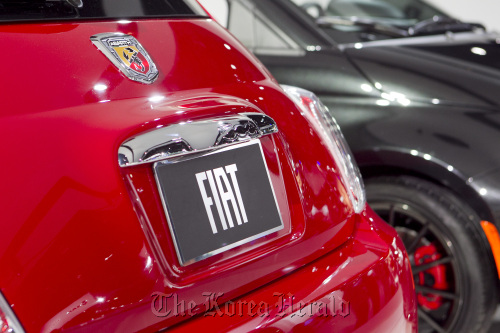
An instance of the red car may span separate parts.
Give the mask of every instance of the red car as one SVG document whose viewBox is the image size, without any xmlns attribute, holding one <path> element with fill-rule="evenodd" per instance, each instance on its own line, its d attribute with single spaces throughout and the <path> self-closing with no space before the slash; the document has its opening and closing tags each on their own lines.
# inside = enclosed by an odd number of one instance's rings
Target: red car
<svg viewBox="0 0 500 333">
<path fill-rule="evenodd" d="M 173 331 L 346 332 L 416 332 L 415 295 L 409 260 L 396 232 L 366 207 L 361 179 L 338 127 L 314 94 L 292 87 L 281 87 L 246 49 L 214 21 L 192 0 L 149 1 L 37 0 L 0 2 L 0 38 L 4 52 L 0 128 L 2 146 L 0 244 L 0 332 L 160 331 L 168 328 Z"/>
</svg>

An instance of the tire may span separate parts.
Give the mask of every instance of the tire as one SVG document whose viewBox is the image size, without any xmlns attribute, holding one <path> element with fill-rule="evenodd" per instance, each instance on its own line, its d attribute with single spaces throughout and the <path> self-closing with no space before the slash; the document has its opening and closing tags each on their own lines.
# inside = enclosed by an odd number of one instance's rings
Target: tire
<svg viewBox="0 0 500 333">
<path fill-rule="evenodd" d="M 374 211 L 396 228 L 406 247 L 412 264 L 413 275 L 416 288 L 419 320 L 419 332 L 486 332 L 491 324 L 491 320 L 498 302 L 497 289 L 498 278 L 490 248 L 480 224 L 479 216 L 461 200 L 446 189 L 424 180 L 408 176 L 371 178 L 366 181 L 367 200 Z"/>
</svg>

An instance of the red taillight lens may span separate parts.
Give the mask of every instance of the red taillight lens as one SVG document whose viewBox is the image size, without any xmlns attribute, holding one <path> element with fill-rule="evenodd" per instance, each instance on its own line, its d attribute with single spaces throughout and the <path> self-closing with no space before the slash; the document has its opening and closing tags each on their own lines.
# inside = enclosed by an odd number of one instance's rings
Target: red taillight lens
<svg viewBox="0 0 500 333">
<path fill-rule="evenodd" d="M 10 306 L 5 299 L 1 293 L 0 296 L 0 333 L 19 333 L 24 331 L 20 323 L 15 316 Z"/>
<path fill-rule="evenodd" d="M 350 200 L 356 213 L 362 212 L 365 208 L 366 200 L 364 185 L 359 170 L 345 139 L 335 119 L 327 108 L 318 98 L 314 93 L 297 87 L 282 85 L 282 87 L 287 94 L 298 106 L 303 112 L 303 114 L 317 130 L 319 135 L 321 135 L 324 143 L 329 149 L 339 167 L 343 181 L 347 189 Z"/>
<path fill-rule="evenodd" d="M 1 311 L 0 313 L 0 332 L 5 333 L 3 332 L 8 332 L 9 328 L 8 324 L 7 323 L 6 317 Z"/>
</svg>

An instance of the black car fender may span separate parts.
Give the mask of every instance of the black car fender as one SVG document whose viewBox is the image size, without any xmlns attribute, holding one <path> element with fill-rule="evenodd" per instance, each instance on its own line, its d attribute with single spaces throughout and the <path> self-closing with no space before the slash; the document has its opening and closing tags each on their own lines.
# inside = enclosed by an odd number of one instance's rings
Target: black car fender
<svg viewBox="0 0 500 333">
<path fill-rule="evenodd" d="M 354 155 L 361 171 L 365 178 L 389 175 L 411 175 L 431 181 L 448 189 L 465 202 L 479 215 L 481 219 L 494 222 L 498 229 L 500 227 L 498 222 L 500 215 L 495 220 L 495 215 L 491 206 L 493 204 L 500 209 L 500 203 L 486 202 L 480 192 L 483 187 L 479 186 L 477 180 L 474 185 L 469 181 L 471 177 L 468 177 L 456 169 L 451 170 L 451 165 L 446 162 L 414 150 L 399 148 L 381 148 L 377 147 L 369 150 L 355 151 Z M 500 169 L 498 180 L 500 184 Z"/>
</svg>

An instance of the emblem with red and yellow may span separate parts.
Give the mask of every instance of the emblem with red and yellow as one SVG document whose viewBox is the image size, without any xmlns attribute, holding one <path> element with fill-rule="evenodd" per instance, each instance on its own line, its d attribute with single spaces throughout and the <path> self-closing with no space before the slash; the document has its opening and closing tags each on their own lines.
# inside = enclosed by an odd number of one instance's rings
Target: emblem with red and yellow
<svg viewBox="0 0 500 333">
<path fill-rule="evenodd" d="M 154 63 L 149 55 L 139 42 L 132 36 L 119 33 L 104 33 L 89 37 L 96 47 L 105 54 L 112 63 L 126 76 L 132 80 L 148 84 L 152 83 L 158 76 L 158 71 Z"/>
</svg>

